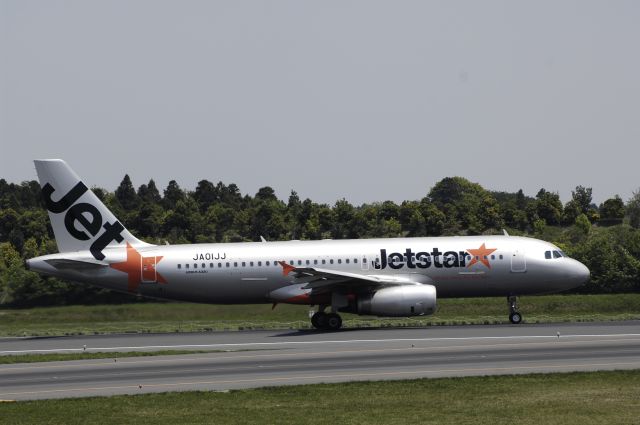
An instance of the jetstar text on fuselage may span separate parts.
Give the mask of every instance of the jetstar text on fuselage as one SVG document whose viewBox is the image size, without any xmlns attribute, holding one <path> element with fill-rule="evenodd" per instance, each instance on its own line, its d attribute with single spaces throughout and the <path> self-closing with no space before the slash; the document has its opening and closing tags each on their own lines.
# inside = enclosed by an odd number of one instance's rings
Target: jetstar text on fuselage
<svg viewBox="0 0 640 425">
<path fill-rule="evenodd" d="M 482 258 L 475 259 L 466 251 L 448 251 L 442 252 L 437 248 L 433 248 L 430 252 L 426 251 L 419 251 L 415 252 L 410 248 L 406 248 L 404 252 L 395 252 L 387 253 L 386 249 L 380 249 L 380 262 L 374 264 L 374 269 L 384 269 L 388 267 L 392 269 L 401 269 L 405 267 L 412 269 L 426 269 L 431 267 L 438 268 L 446 268 L 469 267 L 478 262 L 484 264 L 487 268 L 491 268 L 487 255 L 482 256 Z M 489 254 L 496 249 L 490 249 Z M 473 260 L 467 264 L 468 259 Z"/>
</svg>

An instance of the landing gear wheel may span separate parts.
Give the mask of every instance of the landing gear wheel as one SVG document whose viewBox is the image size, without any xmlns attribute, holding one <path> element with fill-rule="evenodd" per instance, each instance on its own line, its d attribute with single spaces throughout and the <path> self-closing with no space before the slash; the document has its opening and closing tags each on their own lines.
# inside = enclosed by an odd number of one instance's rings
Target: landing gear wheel
<svg viewBox="0 0 640 425">
<path fill-rule="evenodd" d="M 341 316 L 335 313 L 329 313 L 331 314 L 327 314 L 327 327 L 325 327 L 329 330 L 337 330 L 341 328 L 342 325 L 342 321 Z"/>
<path fill-rule="evenodd" d="M 509 315 L 509 319 L 512 324 L 520 324 L 522 320 L 522 315 L 518 312 L 513 312 Z"/>
<path fill-rule="evenodd" d="M 327 328 L 328 320 L 327 314 L 323 312 L 316 312 L 311 318 L 311 323 L 314 328 L 319 329 L 325 329 Z"/>
<path fill-rule="evenodd" d="M 314 328 L 322 330 L 337 330 L 341 328 L 342 324 L 342 320 L 339 314 L 333 313 L 316 312 L 311 318 L 311 323 Z"/>
<path fill-rule="evenodd" d="M 509 315 L 509 319 L 512 324 L 520 324 L 522 321 L 522 315 L 519 313 L 518 308 L 517 297 L 514 295 L 512 295 L 507 297 L 507 302 L 508 300 L 510 314 Z"/>
</svg>

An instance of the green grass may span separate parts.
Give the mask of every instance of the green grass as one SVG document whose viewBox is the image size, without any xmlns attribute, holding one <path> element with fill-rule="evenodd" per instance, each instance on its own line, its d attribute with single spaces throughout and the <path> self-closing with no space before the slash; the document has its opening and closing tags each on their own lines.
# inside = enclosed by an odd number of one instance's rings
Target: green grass
<svg viewBox="0 0 640 425">
<path fill-rule="evenodd" d="M 0 419 L 3 424 L 155 424 L 272 424 L 485 424 L 533 424 L 638 424 L 640 420 L 640 371 L 606 372 L 433 379 L 422 379 L 409 381 L 363 382 L 276 387 L 228 392 L 190 392 L 4 403 L 0 403 Z"/>
<path fill-rule="evenodd" d="M 310 327 L 307 306 L 279 305 L 273 311 L 270 305 L 237 305 L 231 306 L 177 303 L 147 303 L 139 304 L 52 307 L 27 309 L 0 309 L 0 336 L 62 335 L 129 332 L 186 332 L 220 330 L 258 329 L 297 329 Z M 555 295 L 520 298 L 520 309 L 527 323 L 625 320 L 640 319 L 640 294 L 619 294 L 615 295 Z M 507 304 L 504 298 L 439 299 L 439 307 L 436 315 L 418 318 L 384 319 L 344 314 L 345 327 L 390 326 L 421 326 L 463 324 L 486 324 L 507 323 Z"/>
</svg>

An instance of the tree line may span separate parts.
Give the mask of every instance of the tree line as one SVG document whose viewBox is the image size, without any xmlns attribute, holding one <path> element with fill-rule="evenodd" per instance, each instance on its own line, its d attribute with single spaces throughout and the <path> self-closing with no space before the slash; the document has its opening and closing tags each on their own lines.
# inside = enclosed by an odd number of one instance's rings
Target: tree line
<svg viewBox="0 0 640 425">
<path fill-rule="evenodd" d="M 260 188 L 254 196 L 243 195 L 237 185 L 201 180 L 193 190 L 185 190 L 173 179 L 161 193 L 153 179 L 136 189 L 126 174 L 114 193 L 97 187 L 92 189 L 131 232 L 147 242 L 158 244 L 258 241 L 261 236 L 269 240 L 357 239 L 366 238 L 494 234 L 506 229 L 513 235 L 531 236 L 555 243 L 569 255 L 586 264 L 592 272 L 592 280 L 578 291 L 596 293 L 640 290 L 640 190 L 625 203 L 617 194 L 598 205 L 592 202 L 592 188 L 577 186 L 568 202 L 562 203 L 557 193 L 542 189 L 533 197 L 525 195 L 522 190 L 514 193 L 490 191 L 462 177 L 447 177 L 436 183 L 422 199 L 397 203 L 390 201 L 354 205 L 344 198 L 332 205 L 317 203 L 308 198 L 303 200 L 293 190 L 286 202 L 277 198 L 273 189 L 267 186 Z M 0 178 L 0 305 L 23 306 L 131 301 L 135 297 L 41 276 L 24 268 L 25 259 L 58 251 L 37 181 L 10 183 Z"/>
</svg>

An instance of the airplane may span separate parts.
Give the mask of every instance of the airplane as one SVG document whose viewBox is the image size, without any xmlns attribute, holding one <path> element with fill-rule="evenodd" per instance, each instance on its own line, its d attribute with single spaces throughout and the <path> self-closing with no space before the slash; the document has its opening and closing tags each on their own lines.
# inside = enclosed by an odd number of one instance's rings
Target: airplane
<svg viewBox="0 0 640 425">
<path fill-rule="evenodd" d="M 567 257 L 556 245 L 532 238 L 500 235 L 297 241 L 271 241 L 205 244 L 155 245 L 144 242 L 133 236 L 62 159 L 34 160 L 59 253 L 41 256 L 27 260 L 28 269 L 69 280 L 149 297 L 203 303 L 226 304 L 283 303 L 317 306 L 318 310 L 311 318 L 312 327 L 321 330 L 336 330 L 342 327 L 340 312 L 387 317 L 405 317 L 429 315 L 436 312 L 437 298 L 501 296 L 507 297 L 510 323 L 519 324 L 524 320 L 517 303 L 517 296 L 559 292 L 585 284 L 590 276 L 589 269 L 577 260 Z"/>
</svg>

